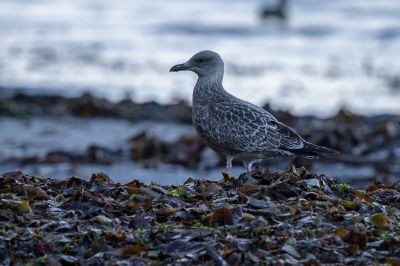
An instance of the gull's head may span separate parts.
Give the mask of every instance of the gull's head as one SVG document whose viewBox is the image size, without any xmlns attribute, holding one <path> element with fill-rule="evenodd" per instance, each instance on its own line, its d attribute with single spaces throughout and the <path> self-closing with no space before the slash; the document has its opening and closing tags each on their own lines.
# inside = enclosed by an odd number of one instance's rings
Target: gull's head
<svg viewBox="0 0 400 266">
<path fill-rule="evenodd" d="M 185 63 L 176 65 L 171 68 L 169 72 L 176 72 L 180 71 L 189 70 L 194 72 L 201 77 L 211 75 L 217 73 L 223 74 L 224 68 L 224 64 L 220 56 L 216 53 L 212 51 L 206 50 L 198 53 L 193 56 Z"/>
</svg>

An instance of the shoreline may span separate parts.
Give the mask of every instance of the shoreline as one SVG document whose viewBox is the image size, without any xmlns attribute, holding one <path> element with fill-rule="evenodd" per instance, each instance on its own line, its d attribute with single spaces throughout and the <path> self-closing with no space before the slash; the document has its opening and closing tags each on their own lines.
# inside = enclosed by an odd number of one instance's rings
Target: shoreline
<svg viewBox="0 0 400 266">
<path fill-rule="evenodd" d="M 77 95 L 68 96 L 50 93 L 30 93 L 21 89 L 13 89 L 6 93 L 6 89 L 0 87 L 0 91 L 3 95 L 0 99 L 0 117 L 7 116 L 14 117 L 51 116 L 97 117 L 125 119 L 132 122 L 139 121 L 178 122 L 179 123 L 191 123 L 191 106 L 189 102 L 181 99 L 176 99 L 166 103 L 161 103 L 154 101 L 137 102 L 128 95 L 124 98 L 118 101 L 110 101 L 103 97 L 88 92 L 84 92 Z M 400 114 L 385 114 L 387 113 L 368 115 L 363 115 L 346 109 L 342 109 L 332 115 L 325 117 L 319 117 L 311 114 L 301 115 L 297 115 L 285 110 L 279 110 L 272 108 L 267 102 L 259 106 L 261 106 L 275 116 L 280 120 L 306 119 L 327 120 L 331 120 L 341 116 L 355 116 L 367 119 L 389 119 L 400 120 Z"/>
<path fill-rule="evenodd" d="M 179 175 L 175 180 L 182 180 L 189 175 L 206 178 L 212 178 L 224 169 L 224 160 L 206 147 L 196 134 L 191 124 L 191 107 L 185 102 L 163 105 L 153 102 L 139 104 L 129 100 L 113 103 L 87 94 L 76 98 L 65 98 L 60 96 L 26 95 L 18 94 L 12 97 L 0 99 L 0 122 L 3 128 L 0 134 L 0 155 L 1 171 L 20 169 L 31 174 L 61 177 L 75 175 L 83 177 L 87 176 L 93 171 L 103 171 L 116 176 L 123 176 L 127 173 L 141 173 L 146 180 L 160 181 L 169 179 L 172 175 Z M 276 171 L 283 171 L 291 163 L 333 176 L 358 187 L 375 182 L 393 183 L 399 177 L 400 167 L 400 124 L 400 116 L 391 115 L 363 116 L 343 111 L 333 117 L 322 119 L 310 116 L 298 117 L 282 111 L 271 111 L 278 119 L 296 130 L 307 140 L 313 143 L 341 151 L 341 155 L 323 160 L 308 160 L 303 158 L 266 160 L 260 165 Z M 236 175 L 242 170 L 240 161 L 234 161 Z"/>
</svg>

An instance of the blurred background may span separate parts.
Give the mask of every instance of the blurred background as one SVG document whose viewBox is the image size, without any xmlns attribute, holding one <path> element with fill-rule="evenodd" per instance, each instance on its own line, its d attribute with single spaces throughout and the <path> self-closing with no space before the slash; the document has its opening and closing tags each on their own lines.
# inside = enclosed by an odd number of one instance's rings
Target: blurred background
<svg viewBox="0 0 400 266">
<path fill-rule="evenodd" d="M 104 171 L 117 180 L 123 182 L 134 178 L 166 184 L 180 182 L 190 176 L 201 178 L 219 178 L 223 163 L 219 157 L 202 145 L 190 125 L 190 104 L 192 91 L 196 78 L 192 73 L 171 74 L 167 71 L 172 65 L 185 62 L 196 52 L 207 49 L 217 51 L 226 62 L 225 88 L 236 96 L 263 106 L 304 135 L 307 139 L 342 151 L 343 155 L 336 159 L 317 161 L 296 160 L 295 164 L 306 165 L 316 171 L 356 183 L 393 180 L 399 177 L 400 137 L 400 2 L 396 0 L 343 0 L 331 1 L 309 0 L 201 0 L 104 1 L 100 0 L 1 0 L 0 5 L 0 152 L 0 172 L 21 169 L 30 174 L 58 177 L 76 175 L 87 177 L 91 172 Z M 268 168 L 286 169 L 290 160 L 276 160 L 265 163 Z M 238 165 L 232 173 L 237 175 L 245 169 Z"/>
</svg>

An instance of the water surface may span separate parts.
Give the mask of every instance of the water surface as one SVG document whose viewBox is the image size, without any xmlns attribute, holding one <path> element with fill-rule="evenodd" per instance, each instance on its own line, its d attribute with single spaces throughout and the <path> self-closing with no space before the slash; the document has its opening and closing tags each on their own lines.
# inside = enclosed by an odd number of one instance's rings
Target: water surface
<svg viewBox="0 0 400 266">
<path fill-rule="evenodd" d="M 260 7 L 273 1 L 211 0 L 163 0 L 141 1 L 120 0 L 112 1 L 84 0 L 1 0 L 0 5 L 0 86 L 8 88 L 25 88 L 32 92 L 45 91 L 52 93 L 75 94 L 88 90 L 113 100 L 119 99 L 128 93 L 137 101 L 154 100 L 165 102 L 175 98 L 190 99 L 195 76 L 189 73 L 167 73 L 172 64 L 184 62 L 195 52 L 205 49 L 215 50 L 222 55 L 226 63 L 227 74 L 224 82 L 227 90 L 240 97 L 259 104 L 269 101 L 274 107 L 288 109 L 299 114 L 314 113 L 323 116 L 331 114 L 343 107 L 364 113 L 400 113 L 400 15 L 400 2 L 396 0 L 360 0 L 352 1 L 344 0 L 328 1 L 312 0 L 290 1 L 290 19 L 285 23 L 261 21 L 259 17 Z"/>
</svg>

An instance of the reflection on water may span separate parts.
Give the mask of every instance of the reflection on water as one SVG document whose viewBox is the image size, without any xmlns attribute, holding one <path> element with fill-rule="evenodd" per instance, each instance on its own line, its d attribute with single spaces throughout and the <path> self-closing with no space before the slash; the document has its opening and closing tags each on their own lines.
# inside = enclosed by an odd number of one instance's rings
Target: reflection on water
<svg viewBox="0 0 400 266">
<path fill-rule="evenodd" d="M 197 1 L 167 0 L 138 1 L 51 0 L 19 1 L 5 0 L 0 2 L 0 87 L 47 90 L 51 92 L 75 94 L 88 89 L 115 100 L 130 92 L 136 100 L 154 99 L 166 102 L 175 97 L 190 99 L 195 76 L 188 73 L 173 74 L 167 73 L 171 65 L 185 61 L 195 52 L 205 49 L 217 50 L 226 61 L 227 71 L 225 86 L 228 90 L 238 96 L 257 103 L 268 101 L 275 107 L 286 108 L 301 114 L 314 112 L 320 115 L 328 115 L 343 107 L 366 113 L 400 112 L 398 105 L 400 98 L 400 62 L 399 58 L 400 38 L 400 3 L 396 0 L 372 1 L 350 1 L 344 0 L 330 1 L 306 0 L 289 2 L 289 21 L 282 23 L 261 20 L 259 14 L 263 1 L 217 0 Z"/>
</svg>

